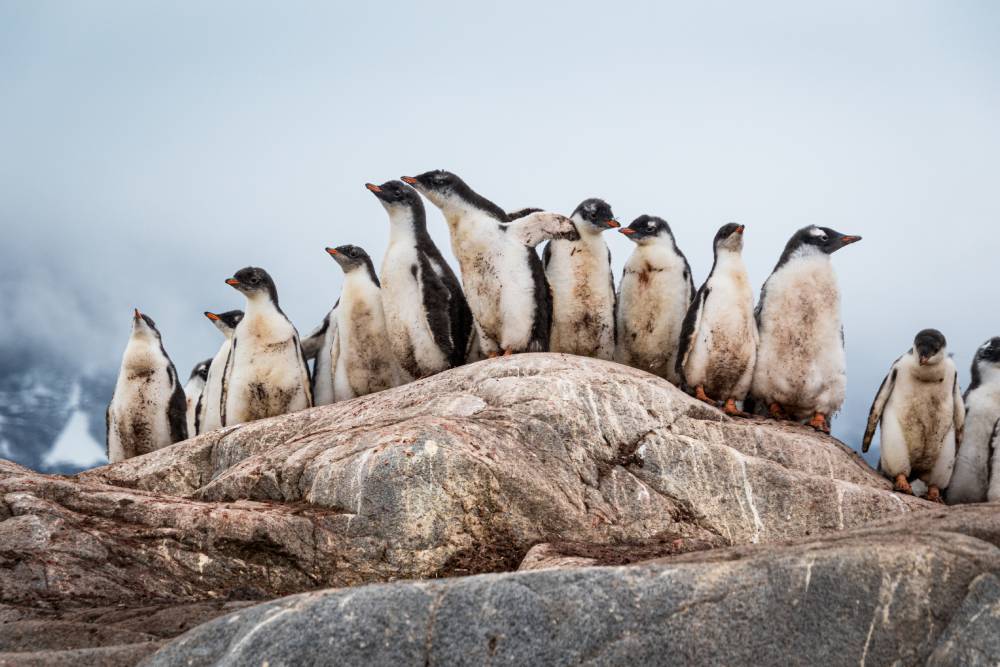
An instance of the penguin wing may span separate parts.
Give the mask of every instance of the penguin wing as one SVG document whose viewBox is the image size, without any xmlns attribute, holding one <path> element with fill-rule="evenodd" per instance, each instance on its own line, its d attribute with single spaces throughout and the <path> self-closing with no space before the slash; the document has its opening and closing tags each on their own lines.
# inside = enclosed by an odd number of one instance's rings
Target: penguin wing
<svg viewBox="0 0 1000 667">
<path fill-rule="evenodd" d="M 302 385 L 306 393 L 309 408 L 313 406 L 312 383 L 312 378 L 310 372 L 309 367 L 301 341 L 297 332 L 293 326 L 293 341 L 299 353 L 300 364 L 301 366 L 300 370 L 304 375 L 304 381 Z"/>
<path fill-rule="evenodd" d="M 613 296 L 613 308 L 612 312 L 613 332 L 613 344 L 617 347 L 618 333 L 618 316 L 617 318 L 619 304 L 618 293 L 615 288 L 615 284 L 612 263 L 612 257 L 610 248 L 608 248 L 607 253 L 609 272 L 609 277 L 610 289 Z"/>
<path fill-rule="evenodd" d="M 456 346 L 455 333 L 452 320 L 454 313 L 451 302 L 452 294 L 426 255 L 419 254 L 420 282 L 421 292 L 425 316 L 435 343 L 444 353 L 447 358 L 451 359 L 455 352 Z"/>
<path fill-rule="evenodd" d="M 331 314 L 339 304 L 339 298 L 337 303 L 331 311 L 329 311 L 322 321 L 306 338 L 301 341 L 301 347 L 305 359 L 314 359 L 318 353 L 322 345 L 323 340 L 330 324 L 330 318 Z"/>
<path fill-rule="evenodd" d="M 870 410 L 862 443 L 862 452 L 868 452 L 877 426 L 881 418 L 884 408 L 890 397 L 893 391 L 898 372 L 896 365 L 901 357 L 900 356 L 893 364 L 888 375 L 884 378 L 874 399 Z"/>
<path fill-rule="evenodd" d="M 114 394 L 106 410 L 106 458 L 110 459 L 110 435 L 112 431 L 112 427 L 111 406 L 114 401 Z"/>
<path fill-rule="evenodd" d="M 542 259 L 543 267 L 547 270 L 551 258 L 552 252 L 552 246 L 551 242 L 547 242 L 543 249 Z"/>
<path fill-rule="evenodd" d="M 953 416 L 955 432 L 956 446 L 956 454 L 960 446 L 964 433 L 965 411 L 964 402 L 956 371 L 953 377 Z"/>
<path fill-rule="evenodd" d="M 169 402 L 167 414 L 171 433 L 171 442 L 174 443 L 185 440 L 189 437 L 187 431 L 186 408 L 186 398 L 182 387 L 178 380 L 174 366 L 171 364 L 168 368 L 168 375 L 173 383 L 174 389 Z"/>
<path fill-rule="evenodd" d="M 988 455 L 987 459 L 988 465 L 988 471 L 992 471 L 996 465 L 991 465 L 995 459 L 997 448 L 1000 447 L 1000 418 L 994 424 L 991 434 L 988 446 Z"/>
<path fill-rule="evenodd" d="M 238 342 L 238 336 L 234 333 L 227 356 L 221 381 L 220 402 L 220 426 L 227 426 L 227 421 L 226 406 L 231 375 L 233 368 L 233 361 L 235 357 L 235 352 Z"/>
<path fill-rule="evenodd" d="M 675 369 L 683 380 L 684 376 L 683 369 L 695 338 L 703 309 L 711 290 L 708 286 L 708 280 L 698 291 L 690 305 L 683 321 L 680 336 L 678 352 L 675 363 Z"/>
<path fill-rule="evenodd" d="M 579 240 L 579 234 L 573 222 L 568 218 L 559 214 L 548 212 L 538 211 L 501 226 L 504 230 L 526 246 L 533 248 L 543 241 L 556 239 Z"/>
<path fill-rule="evenodd" d="M 508 221 L 511 221 L 522 218 L 532 213 L 539 212 L 543 210 L 538 208 L 529 207 L 506 213 Z"/>
</svg>

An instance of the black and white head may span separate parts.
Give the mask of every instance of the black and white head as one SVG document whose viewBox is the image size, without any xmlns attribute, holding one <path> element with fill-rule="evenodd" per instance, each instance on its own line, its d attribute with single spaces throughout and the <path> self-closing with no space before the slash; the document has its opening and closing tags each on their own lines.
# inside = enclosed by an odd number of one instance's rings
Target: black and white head
<svg viewBox="0 0 1000 667">
<path fill-rule="evenodd" d="M 375 284 L 379 286 L 379 283 L 372 260 L 363 248 L 353 245 L 344 245 L 333 248 L 331 247 L 326 247 L 326 252 L 336 261 L 346 275 L 349 275 L 357 271 L 361 270 L 365 271 Z"/>
<path fill-rule="evenodd" d="M 391 220 L 408 217 L 423 219 L 425 214 L 423 203 L 417 191 L 398 180 L 391 180 L 379 185 L 366 182 L 365 187 L 373 193 L 389 214 Z"/>
<path fill-rule="evenodd" d="M 208 372 L 212 359 L 208 359 L 197 363 L 192 370 L 189 376 L 189 381 L 197 377 L 203 381 L 207 381 Z"/>
<path fill-rule="evenodd" d="M 161 336 L 152 318 L 147 315 L 142 313 L 136 307 L 133 314 L 131 333 L 132 338 L 160 340 Z"/>
<path fill-rule="evenodd" d="M 740 253 L 743 248 L 743 238 L 745 229 L 745 225 L 734 223 L 727 223 L 718 230 L 713 241 L 713 247 L 716 257 L 722 252 L 731 252 Z"/>
<path fill-rule="evenodd" d="M 243 310 L 233 310 L 220 313 L 205 311 L 204 314 L 224 335 L 231 333 L 243 318 L 244 314 Z"/>
<path fill-rule="evenodd" d="M 257 267 L 245 267 L 235 273 L 233 277 L 224 281 L 244 295 L 248 300 L 269 299 L 274 305 L 278 307 L 278 296 L 274 282 L 268 273 L 264 269 Z"/>
<path fill-rule="evenodd" d="M 936 364 L 942 361 L 946 355 L 946 340 L 944 335 L 939 331 L 935 329 L 925 329 L 917 333 L 914 342 L 912 352 L 918 361 L 919 365 L 923 366 Z"/>
<path fill-rule="evenodd" d="M 782 264 L 793 257 L 808 256 L 827 256 L 846 246 L 861 240 L 861 236 L 846 235 L 826 227 L 808 226 L 797 231 L 791 238 L 787 244 L 778 265 Z"/>
<path fill-rule="evenodd" d="M 579 204 L 570 217 L 581 233 L 595 235 L 612 228 L 617 228 L 621 226 L 616 219 L 609 204 L 600 198 L 589 198 Z"/>
<path fill-rule="evenodd" d="M 632 241 L 640 245 L 650 244 L 659 241 L 673 242 L 672 230 L 666 220 L 655 216 L 643 215 L 636 218 L 628 227 L 623 227 L 618 231 Z"/>
<path fill-rule="evenodd" d="M 506 222 L 508 218 L 507 213 L 491 202 L 472 190 L 463 180 L 453 173 L 442 170 L 427 171 L 415 177 L 407 176 L 400 177 L 403 182 L 413 187 L 443 211 L 466 208 L 482 211 L 502 222 Z"/>
<path fill-rule="evenodd" d="M 989 339 L 977 349 L 976 353 L 973 360 L 971 372 L 972 380 L 970 387 L 979 385 L 983 379 L 991 375 L 996 376 L 1000 375 L 1000 336 Z"/>
</svg>

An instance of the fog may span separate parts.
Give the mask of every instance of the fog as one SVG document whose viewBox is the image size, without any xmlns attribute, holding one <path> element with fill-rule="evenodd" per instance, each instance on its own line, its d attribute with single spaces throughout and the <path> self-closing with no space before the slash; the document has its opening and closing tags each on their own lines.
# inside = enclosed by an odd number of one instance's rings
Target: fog
<svg viewBox="0 0 1000 667">
<path fill-rule="evenodd" d="M 792 232 L 812 222 L 865 238 L 833 256 L 842 288 L 848 362 L 848 398 L 833 432 L 856 446 L 870 401 L 889 365 L 925 326 L 942 329 L 966 381 L 974 347 L 1000 331 L 997 255 L 1000 74 L 1000 7 L 991 3 L 728 3 L 504 3 L 482 8 L 459 2 L 337 7 L 329 3 L 121 3 L 0 2 L 0 287 L 0 350 L 43 349 L 87 368 L 116 368 L 136 306 L 155 318 L 181 375 L 216 349 L 220 335 L 200 313 L 242 306 L 240 296 L 222 281 L 244 265 L 262 265 L 275 277 L 283 308 L 303 334 L 316 325 L 338 296 L 341 273 L 322 248 L 350 242 L 365 247 L 379 263 L 389 231 L 385 212 L 363 185 L 435 168 L 450 169 L 504 208 L 536 206 L 569 213 L 586 196 L 607 198 L 623 223 L 647 212 L 669 219 L 700 283 L 711 265 L 711 240 L 719 225 L 733 220 L 747 225 L 745 255 L 754 285 L 763 283 Z M 617 277 L 632 246 L 623 236 L 608 233 Z M 431 206 L 428 227 L 450 258 L 445 223 Z"/>
</svg>

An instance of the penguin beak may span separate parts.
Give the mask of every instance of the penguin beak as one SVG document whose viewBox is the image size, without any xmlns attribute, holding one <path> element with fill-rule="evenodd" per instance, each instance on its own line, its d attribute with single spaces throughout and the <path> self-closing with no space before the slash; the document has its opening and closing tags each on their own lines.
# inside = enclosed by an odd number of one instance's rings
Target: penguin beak
<svg viewBox="0 0 1000 667">
<path fill-rule="evenodd" d="M 237 279 L 233 278 L 230 278 L 225 281 L 226 284 L 235 287 L 239 285 L 240 285 L 240 283 Z"/>
<path fill-rule="evenodd" d="M 366 183 L 365 186 L 367 189 L 373 193 L 379 193 L 383 190 L 380 187 L 371 183 Z"/>
<path fill-rule="evenodd" d="M 409 176 L 402 176 L 401 179 L 404 182 L 410 185 L 416 185 L 418 184 L 418 180 L 416 178 Z"/>
<path fill-rule="evenodd" d="M 214 313 L 205 310 L 204 314 L 208 319 L 214 322 L 220 320 L 219 316 Z"/>
<path fill-rule="evenodd" d="M 610 228 L 618 228 L 621 226 L 619 222 L 615 219 L 611 219 L 605 222 L 606 226 Z"/>
<path fill-rule="evenodd" d="M 736 228 L 735 233 L 738 234 L 743 234 L 745 230 L 745 225 L 740 225 Z"/>
<path fill-rule="evenodd" d="M 136 320 L 140 320 L 142 316 L 141 313 L 138 308 L 134 308 L 134 319 Z"/>
<path fill-rule="evenodd" d="M 330 256 L 334 256 L 339 254 L 336 248 L 327 247 L 325 250 Z"/>
<path fill-rule="evenodd" d="M 841 241 L 842 245 L 848 245 L 862 240 L 862 236 L 856 236 L 853 235 L 849 236 L 842 236 Z"/>
<path fill-rule="evenodd" d="M 619 229 L 619 233 L 624 234 L 622 235 L 630 236 L 636 233 L 634 229 L 626 227 L 625 228 L 621 228 Z"/>
</svg>

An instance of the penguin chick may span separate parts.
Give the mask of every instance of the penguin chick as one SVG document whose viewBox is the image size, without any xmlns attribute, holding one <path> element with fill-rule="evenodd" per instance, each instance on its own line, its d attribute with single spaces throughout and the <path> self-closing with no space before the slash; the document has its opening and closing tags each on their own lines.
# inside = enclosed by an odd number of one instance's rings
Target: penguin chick
<svg viewBox="0 0 1000 667">
<path fill-rule="evenodd" d="M 131 333 L 123 357 L 115 389 L 106 414 L 107 438 L 107 455 L 110 463 L 114 463 L 159 449 L 187 438 L 186 411 L 185 396 L 174 367 L 162 344 L 160 333 L 152 319 L 136 309 L 133 316 Z"/>
<path fill-rule="evenodd" d="M 668 222 L 660 218 L 644 214 L 619 231 L 637 245 L 625 265 L 619 289 L 617 315 L 618 344 L 617 357 L 621 363 L 648 371 L 677 385 L 681 381 L 675 365 L 682 323 L 695 294 L 695 290 L 688 261 L 677 245 Z"/>
<path fill-rule="evenodd" d="M 232 310 L 220 313 L 204 312 L 205 317 L 222 333 L 224 340 L 210 363 L 206 380 L 197 409 L 195 433 L 200 434 L 220 428 L 222 424 L 221 417 L 222 387 L 233 335 L 244 314 L 242 310 Z"/>
<path fill-rule="evenodd" d="M 554 213 L 536 211 L 513 220 L 504 210 L 475 192 L 455 174 L 439 170 L 401 179 L 416 189 L 442 211 L 449 227 L 453 251 L 460 265 L 463 287 L 474 320 L 480 348 L 487 356 L 548 350 L 551 330 L 552 298 L 542 264 L 534 249 L 540 242 L 557 238 L 578 239 L 579 235 L 570 219 Z"/>
<path fill-rule="evenodd" d="M 186 418 L 187 430 L 189 437 L 193 437 L 197 432 L 197 421 L 198 406 L 207 378 L 210 365 L 212 360 L 208 359 L 197 363 L 192 370 L 188 380 L 184 387 L 184 391 L 186 402 Z"/>
<path fill-rule="evenodd" d="M 329 364 L 323 359 L 323 368 L 329 369 L 333 376 L 317 378 L 317 388 L 328 383 L 332 384 L 332 401 L 341 401 L 387 389 L 399 385 L 399 368 L 389 342 L 383 309 L 380 284 L 369 256 L 362 248 L 350 244 L 325 249 L 344 271 L 344 280 L 340 298 L 334 311 L 335 327 L 332 331 L 330 346 L 320 351 L 320 356 L 329 355 Z M 329 394 L 325 389 L 319 392 L 325 401 Z M 320 369 L 320 357 L 316 369 Z"/>
<path fill-rule="evenodd" d="M 542 254 L 546 278 L 551 288 L 553 304 L 550 346 L 551 351 L 609 360 L 613 358 L 615 343 L 615 294 L 610 251 L 602 236 L 603 231 L 621 226 L 615 219 L 610 206 L 602 199 L 590 198 L 581 203 L 570 216 L 579 234 L 579 240 L 557 239 L 547 243 Z"/>
<path fill-rule="evenodd" d="M 947 354 L 945 337 L 935 329 L 924 329 L 916 335 L 912 348 L 894 363 L 875 397 L 869 415 L 862 448 L 864 452 L 868 451 L 877 426 L 881 425 L 880 469 L 894 482 L 897 492 L 912 493 L 910 482 L 917 477 L 928 485 L 927 499 L 941 502 L 940 493 L 949 485 L 958 444 L 961 440 L 965 412 L 954 363 Z"/>
<path fill-rule="evenodd" d="M 733 415 L 743 414 L 735 403 L 744 399 L 749 389 L 756 357 L 757 332 L 753 316 L 753 295 L 742 255 L 744 226 L 732 223 L 721 226 L 714 239 L 714 261 L 710 274 L 695 296 L 682 323 L 676 366 L 676 370 L 682 381 L 701 400 L 713 404 L 722 400 L 725 413 Z"/>
<path fill-rule="evenodd" d="M 991 479 L 991 457 L 996 465 L 997 458 L 991 447 L 994 435 L 994 427 L 1000 417 L 1000 337 L 993 337 L 977 349 L 971 368 L 971 382 L 964 396 L 965 414 L 965 432 L 956 458 L 954 470 L 948 489 L 947 497 L 949 504 L 985 502 L 996 475 Z"/>
<path fill-rule="evenodd" d="M 861 236 L 848 236 L 825 227 L 807 226 L 797 231 L 788 242 L 775 268 L 762 287 L 756 313 L 760 341 L 751 392 L 756 401 L 767 407 L 773 418 L 811 419 L 810 425 L 819 431 L 829 433 L 829 419 L 843 404 L 846 387 L 846 372 L 839 289 L 829 255 L 844 247 L 861 240 Z"/>
<path fill-rule="evenodd" d="M 366 188 L 374 194 L 388 214 L 390 225 L 389 243 L 381 265 L 381 292 L 389 341 L 400 366 L 412 378 L 422 378 L 465 363 L 468 355 L 473 324 L 472 315 L 458 279 L 427 232 L 425 208 L 419 194 L 412 188 L 398 181 L 389 181 L 380 185 L 366 184 Z"/>
<path fill-rule="evenodd" d="M 244 295 L 246 302 L 245 313 L 235 330 L 223 380 L 221 402 L 221 419 L 223 427 L 305 409 L 312 406 L 310 377 L 296 329 L 280 309 L 276 287 L 272 279 L 264 269 L 246 266 L 225 282 Z"/>
</svg>

